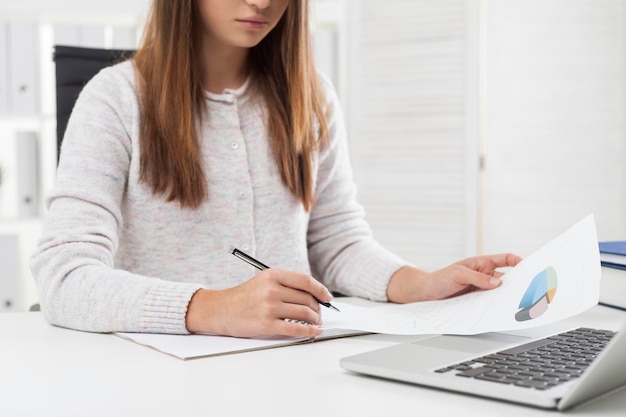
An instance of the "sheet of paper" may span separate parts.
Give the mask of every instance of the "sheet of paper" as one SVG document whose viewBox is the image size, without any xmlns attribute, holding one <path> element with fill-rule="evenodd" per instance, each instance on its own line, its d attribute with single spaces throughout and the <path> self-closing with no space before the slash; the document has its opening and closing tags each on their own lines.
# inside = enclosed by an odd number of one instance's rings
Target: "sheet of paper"
<svg viewBox="0 0 626 417">
<path fill-rule="evenodd" d="M 342 311 L 338 313 L 332 310 L 323 309 L 324 326 L 331 328 L 348 328 L 378 333 L 399 334 L 474 334 L 493 331 L 504 331 L 527 328 L 551 323 L 580 313 L 598 303 L 601 271 L 596 230 L 594 218 L 590 215 L 508 271 L 503 278 L 503 283 L 498 289 L 487 291 L 478 291 L 446 300 L 421 302 L 402 305 L 385 303 L 371 308 L 352 306 L 333 301 Z"/>
</svg>

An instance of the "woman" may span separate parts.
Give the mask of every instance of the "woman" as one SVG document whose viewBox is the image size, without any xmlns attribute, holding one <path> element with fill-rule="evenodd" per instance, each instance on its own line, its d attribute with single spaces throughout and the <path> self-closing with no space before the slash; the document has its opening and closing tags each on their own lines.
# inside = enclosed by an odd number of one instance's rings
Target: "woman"
<svg viewBox="0 0 626 417">
<path fill-rule="evenodd" d="M 141 47 L 133 59 L 101 71 L 84 89 L 75 106 L 63 142 L 56 185 L 48 201 L 48 216 L 41 241 L 31 261 L 44 315 L 54 324 L 89 331 L 126 331 L 168 333 L 204 332 L 249 337 L 268 335 L 314 336 L 321 333 L 320 302 L 331 302 L 330 290 L 380 301 L 404 302 L 445 298 L 477 288 L 491 289 L 500 285 L 498 267 L 514 266 L 520 258 L 507 254 L 470 258 L 433 273 L 418 270 L 379 246 L 372 238 L 351 177 L 345 133 L 337 98 L 331 86 L 315 73 L 309 42 L 307 0 L 154 0 Z M 233 245 L 280 269 L 268 269 L 254 275 L 255 270 L 227 252 Z"/>
</svg>

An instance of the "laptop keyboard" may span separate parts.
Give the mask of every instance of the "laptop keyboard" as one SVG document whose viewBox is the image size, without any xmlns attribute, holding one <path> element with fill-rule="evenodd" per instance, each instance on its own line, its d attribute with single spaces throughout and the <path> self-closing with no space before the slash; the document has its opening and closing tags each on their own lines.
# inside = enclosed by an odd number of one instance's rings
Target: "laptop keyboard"
<svg viewBox="0 0 626 417">
<path fill-rule="evenodd" d="M 541 390 L 547 389 L 579 377 L 597 356 L 616 333 L 611 331 L 586 328 L 579 328 L 508 349 L 436 370 L 437 373 L 444 373 L 453 372 L 456 376 L 513 385 Z"/>
</svg>

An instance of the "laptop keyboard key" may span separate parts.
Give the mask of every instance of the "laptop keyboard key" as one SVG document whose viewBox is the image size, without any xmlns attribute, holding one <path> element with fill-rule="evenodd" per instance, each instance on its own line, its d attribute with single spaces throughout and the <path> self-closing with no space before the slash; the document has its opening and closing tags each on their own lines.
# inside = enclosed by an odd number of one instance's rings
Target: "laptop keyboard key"
<svg viewBox="0 0 626 417">
<path fill-rule="evenodd" d="M 461 372 L 456 374 L 457 376 L 468 377 L 475 377 L 482 374 L 493 371 L 493 368 L 483 367 L 479 367 L 477 368 L 476 368 Z"/>
<path fill-rule="evenodd" d="M 525 344 L 515 347 L 499 352 L 500 354 L 509 355 L 517 355 L 528 351 L 536 348 L 556 343 L 552 340 L 546 339 L 541 339 L 536 341 Z"/>
</svg>

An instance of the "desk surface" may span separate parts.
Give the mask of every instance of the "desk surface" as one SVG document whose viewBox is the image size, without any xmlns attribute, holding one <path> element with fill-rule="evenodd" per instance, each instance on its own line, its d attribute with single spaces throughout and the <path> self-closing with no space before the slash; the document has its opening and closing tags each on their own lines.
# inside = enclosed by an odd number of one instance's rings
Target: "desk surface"
<svg viewBox="0 0 626 417">
<path fill-rule="evenodd" d="M 417 338 L 412 336 L 366 335 L 253 352 L 187 361 L 180 360 L 109 334 L 92 334 L 49 326 L 40 313 L 0 313 L 0 416 L 152 416 L 210 416 L 243 415 L 274 416 L 291 415 L 320 417 L 339 416 L 423 415 L 428 416 L 555 416 L 554 412 L 362 376 L 350 373 L 338 367 L 340 358 Z M 622 390 L 575 409 L 570 413 L 579 416 L 623 416 L 626 409 L 626 390 Z M 598 306 L 575 318 L 576 324 L 614 329 L 626 318 L 626 313 Z"/>
</svg>

